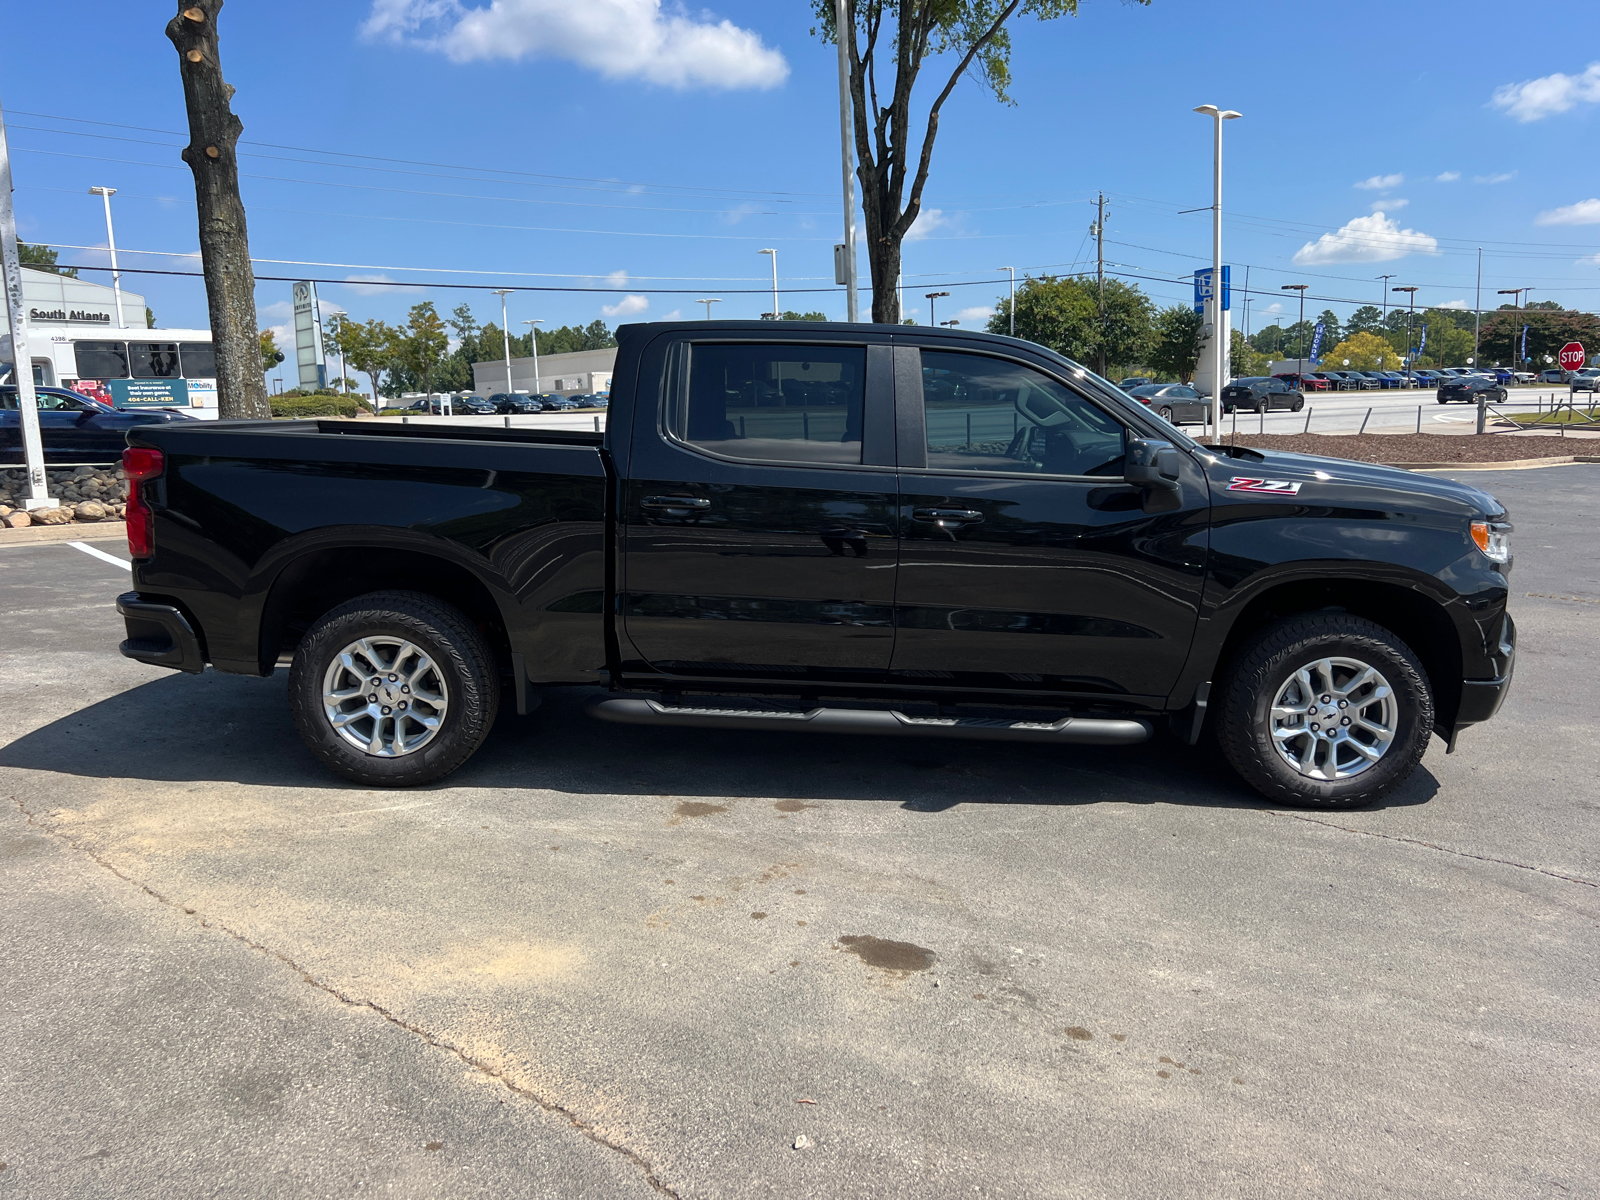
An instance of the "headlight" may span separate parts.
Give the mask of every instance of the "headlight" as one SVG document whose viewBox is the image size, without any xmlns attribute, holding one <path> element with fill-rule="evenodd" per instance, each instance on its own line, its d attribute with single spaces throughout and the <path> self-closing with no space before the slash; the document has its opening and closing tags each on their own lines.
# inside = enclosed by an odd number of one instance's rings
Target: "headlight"
<svg viewBox="0 0 1600 1200">
<path fill-rule="evenodd" d="M 1509 539 L 1513 528 L 1509 523 L 1472 522 L 1471 529 L 1472 540 L 1490 561 L 1498 563 L 1507 563 L 1511 556 Z"/>
</svg>

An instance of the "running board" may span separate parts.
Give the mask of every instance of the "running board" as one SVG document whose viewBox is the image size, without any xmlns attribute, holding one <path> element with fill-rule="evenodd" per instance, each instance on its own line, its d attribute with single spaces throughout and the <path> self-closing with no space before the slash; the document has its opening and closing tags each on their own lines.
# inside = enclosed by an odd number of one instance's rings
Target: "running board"
<svg viewBox="0 0 1600 1200">
<path fill-rule="evenodd" d="M 951 738 L 1090 745 L 1134 745 L 1148 740 L 1153 733 L 1149 723 L 1140 719 L 1092 718 L 1066 718 L 1050 723 L 968 718 L 914 718 L 895 711 L 819 707 L 803 713 L 672 706 L 647 698 L 599 696 L 587 702 L 589 715 L 615 723 L 733 729 Z"/>
</svg>

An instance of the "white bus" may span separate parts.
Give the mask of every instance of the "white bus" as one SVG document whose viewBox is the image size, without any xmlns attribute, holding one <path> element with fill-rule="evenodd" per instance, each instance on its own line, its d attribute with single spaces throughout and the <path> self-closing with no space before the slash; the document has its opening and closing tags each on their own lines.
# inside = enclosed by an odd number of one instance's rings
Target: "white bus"
<svg viewBox="0 0 1600 1200">
<path fill-rule="evenodd" d="M 29 352 L 37 385 L 67 387 L 123 409 L 158 408 L 183 410 L 196 417 L 214 419 L 217 415 L 216 367 L 210 330 L 85 328 L 29 322 Z"/>
</svg>

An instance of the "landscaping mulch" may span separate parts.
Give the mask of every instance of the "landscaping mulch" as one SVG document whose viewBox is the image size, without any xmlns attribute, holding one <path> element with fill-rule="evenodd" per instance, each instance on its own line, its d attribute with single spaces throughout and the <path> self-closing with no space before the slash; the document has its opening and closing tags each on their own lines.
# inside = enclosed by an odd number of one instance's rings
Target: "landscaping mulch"
<svg viewBox="0 0 1600 1200">
<path fill-rule="evenodd" d="M 1395 434 L 1337 435 L 1306 434 L 1288 435 L 1238 433 L 1237 437 L 1225 434 L 1222 443 L 1378 463 L 1491 463 L 1600 453 L 1600 441 L 1554 435 L 1471 435 Z"/>
</svg>

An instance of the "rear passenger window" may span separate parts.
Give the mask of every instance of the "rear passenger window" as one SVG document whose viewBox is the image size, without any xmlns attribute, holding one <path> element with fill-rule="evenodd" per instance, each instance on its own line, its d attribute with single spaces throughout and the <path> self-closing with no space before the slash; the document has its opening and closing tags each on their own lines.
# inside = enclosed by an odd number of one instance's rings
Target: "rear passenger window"
<svg viewBox="0 0 1600 1200">
<path fill-rule="evenodd" d="M 682 441 L 703 450 L 737 459 L 805 463 L 857 464 L 861 462 L 866 352 L 864 347 L 781 344 L 695 344 L 688 347 L 687 384 L 674 416 L 672 433 Z"/>
<path fill-rule="evenodd" d="M 1110 415 L 1047 376 L 1017 363 L 987 356 L 924 350 L 921 354 L 928 468 L 937 469 L 1068 475 L 1122 475 L 1126 429 Z"/>
</svg>

